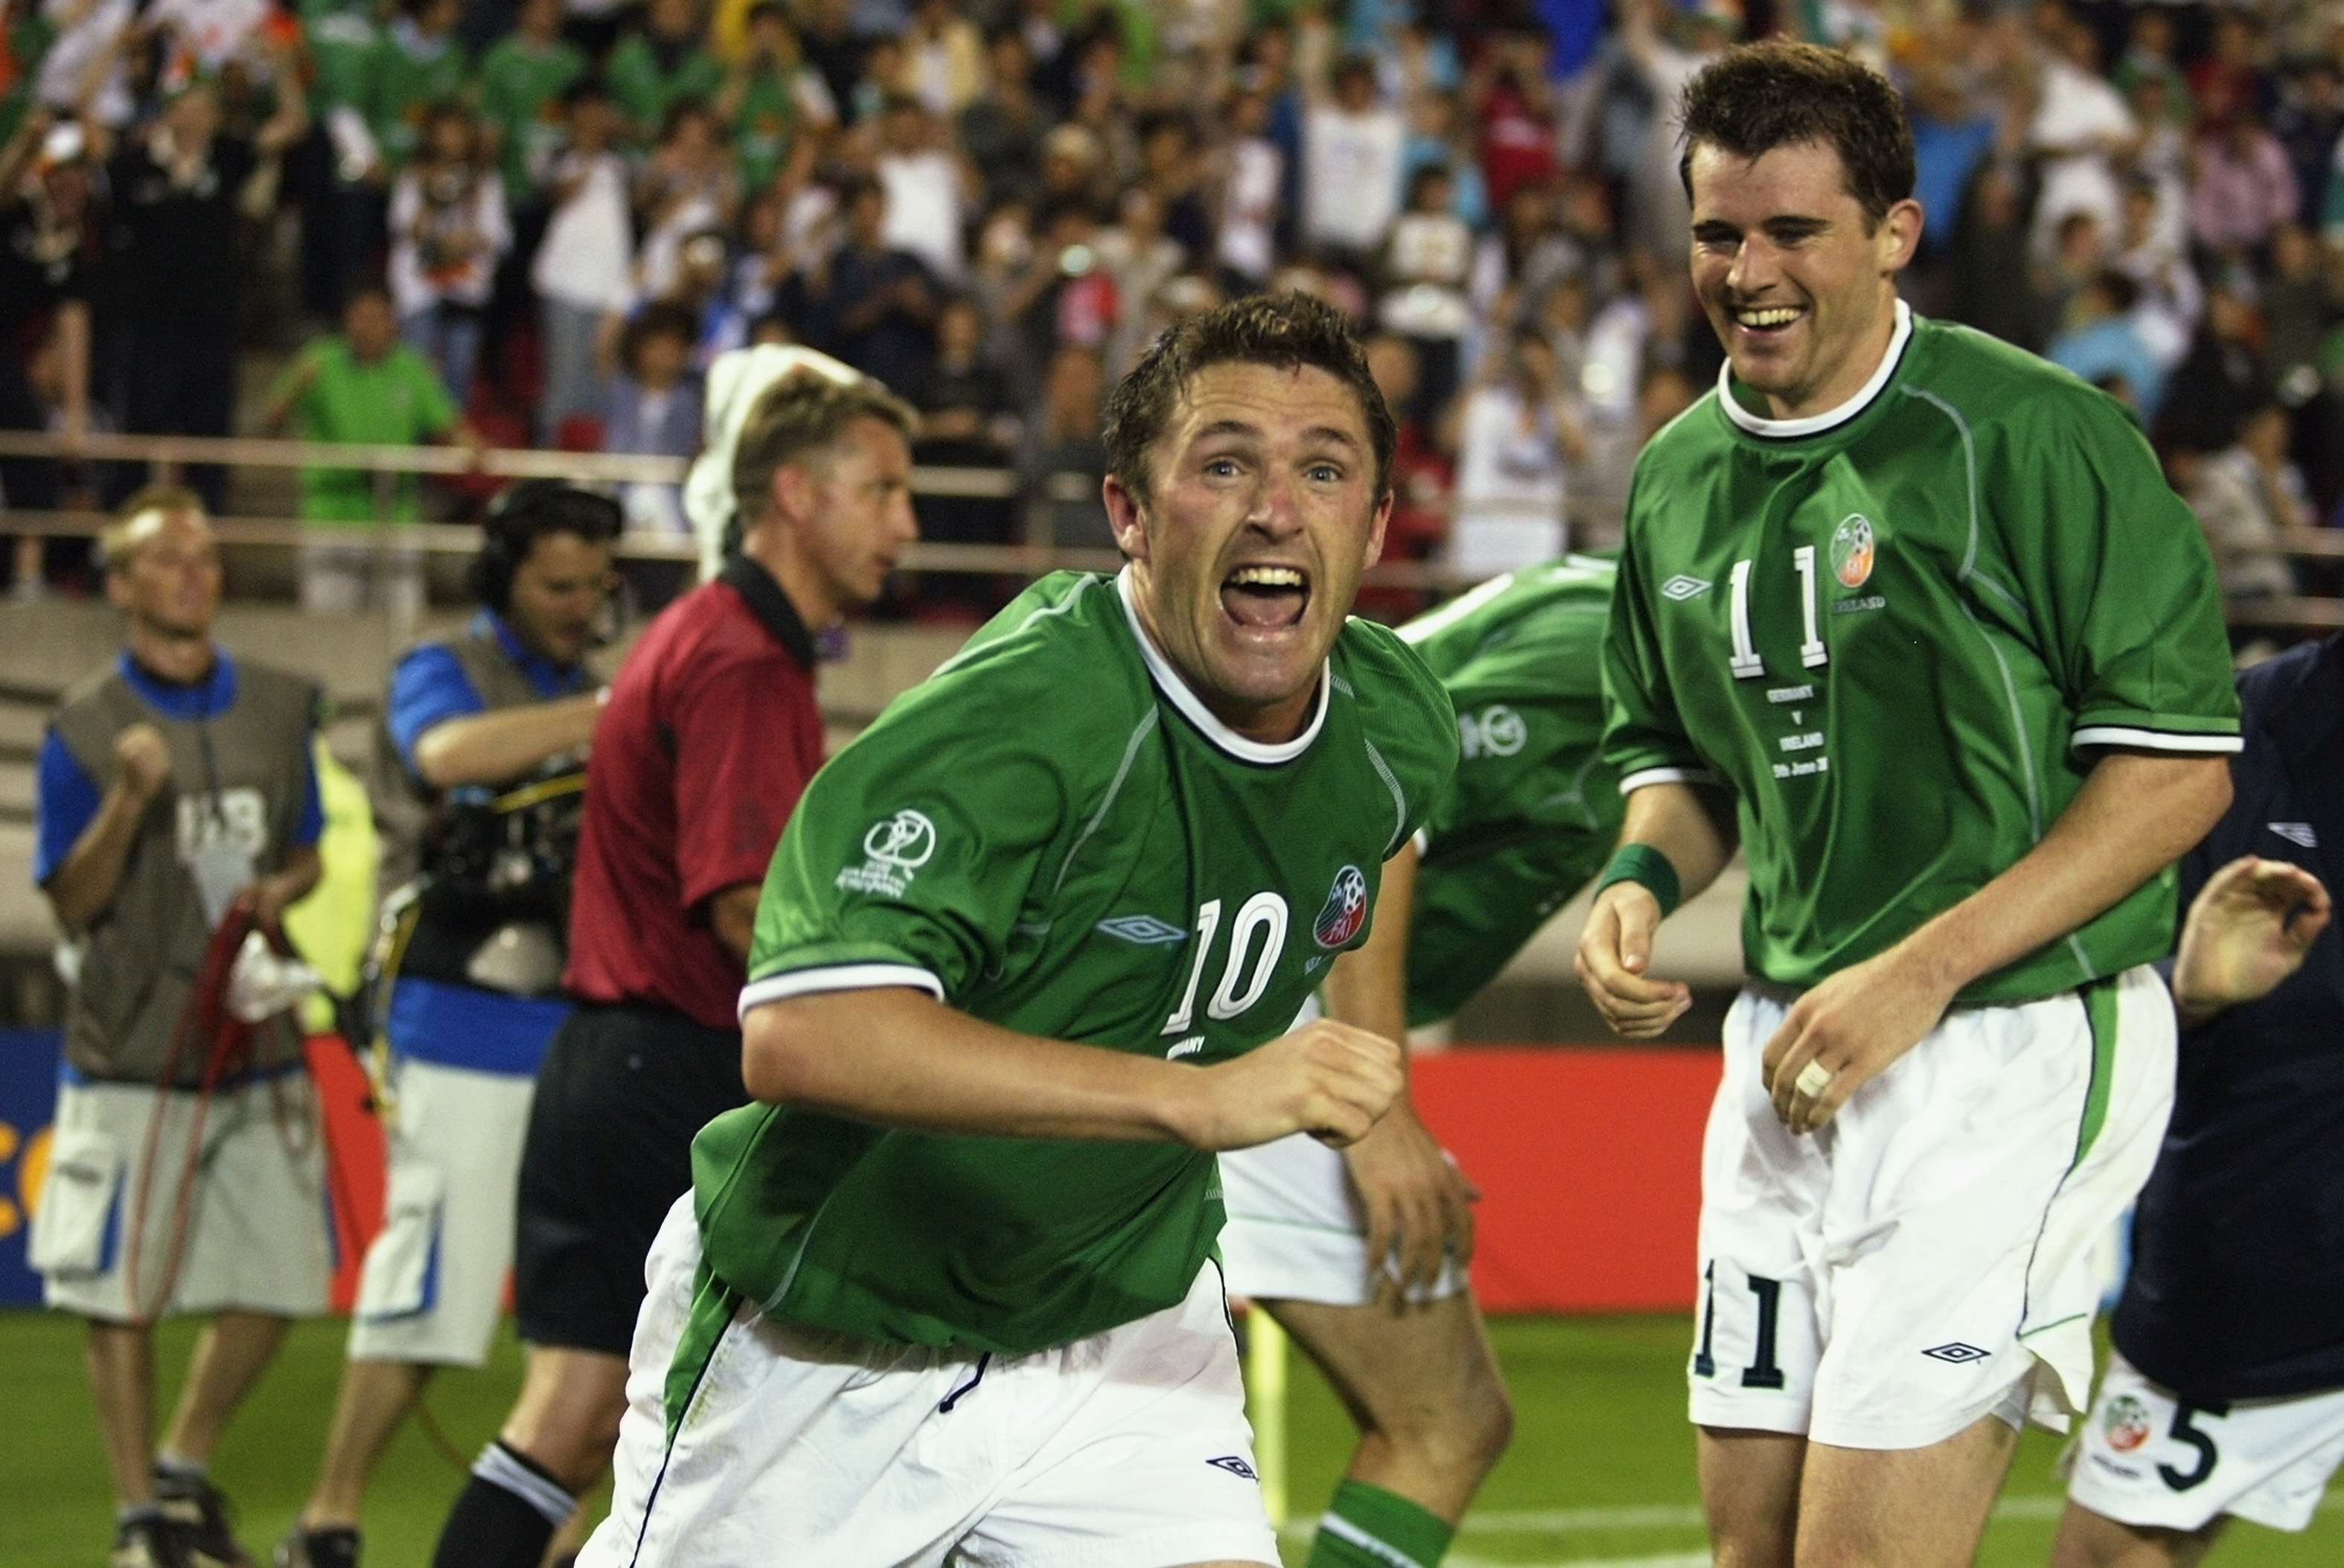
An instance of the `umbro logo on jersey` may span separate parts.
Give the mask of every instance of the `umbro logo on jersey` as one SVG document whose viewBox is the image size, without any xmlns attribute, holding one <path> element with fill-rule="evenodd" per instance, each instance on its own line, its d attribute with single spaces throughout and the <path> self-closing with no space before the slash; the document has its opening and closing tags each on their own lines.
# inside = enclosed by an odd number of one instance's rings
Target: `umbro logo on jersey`
<svg viewBox="0 0 2344 1568">
<path fill-rule="evenodd" d="M 1965 1364 L 1985 1359 L 1991 1352 L 1962 1342 L 1954 1342 L 1925 1350 L 1922 1354 L 1953 1364 Z"/>
<path fill-rule="evenodd" d="M 1676 602 L 1684 602 L 1708 591 L 1713 586 L 1713 582 L 1681 574 L 1671 578 L 1661 586 L 1661 592 L 1664 598 Z"/>
<path fill-rule="evenodd" d="M 1248 1480 L 1258 1480 L 1255 1469 L 1244 1458 L 1235 1455 L 1226 1455 L 1207 1460 L 1209 1465 L 1222 1469 L 1233 1474 Z"/>
<path fill-rule="evenodd" d="M 2272 822 L 2268 824 L 2268 830 L 2286 840 L 2306 849 L 2315 849 L 2319 846 L 2317 835 L 2311 824 L 2304 822 Z"/>
<path fill-rule="evenodd" d="M 1358 867 L 1347 864 L 1338 872 L 1327 900 L 1314 922 L 1313 938 L 1322 949 L 1334 950 L 1345 947 L 1360 932 L 1368 915 L 1368 892 L 1364 876 Z"/>
<path fill-rule="evenodd" d="M 1107 934 L 1137 945 L 1156 945 L 1185 941 L 1187 932 L 1151 915 L 1138 914 L 1113 918 L 1098 922 L 1096 929 Z"/>
</svg>

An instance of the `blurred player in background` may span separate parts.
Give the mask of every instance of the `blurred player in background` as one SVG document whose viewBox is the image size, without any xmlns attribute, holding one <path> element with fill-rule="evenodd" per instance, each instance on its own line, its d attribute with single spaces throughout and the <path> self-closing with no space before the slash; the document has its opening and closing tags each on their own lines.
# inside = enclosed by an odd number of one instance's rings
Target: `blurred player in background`
<svg viewBox="0 0 2344 1568">
<path fill-rule="evenodd" d="M 556 1033 L 541 1070 L 520 1170 L 516 1268 L 517 1328 L 530 1349 L 523 1389 L 499 1438 L 485 1449 L 445 1525 L 434 1559 L 440 1568 L 536 1568 L 551 1537 L 607 1467 L 625 1398 L 626 1358 L 643 1291 L 644 1256 L 672 1201 L 691 1184 L 691 1139 L 712 1117 L 745 1101 L 735 1012 L 759 889 L 783 825 L 824 756 L 823 727 L 814 694 L 815 632 L 874 600 L 915 528 L 909 503 L 911 410 L 874 381 L 798 375 L 760 384 L 727 379 L 732 394 L 752 400 L 731 463 L 740 522 L 736 546 L 714 579 L 678 599 L 647 628 L 615 678 L 597 728 L 575 878 L 566 989 L 580 1005 Z"/>
<path fill-rule="evenodd" d="M 260 1022 L 207 1089 L 215 1037 L 187 1025 L 219 997 L 192 999 L 216 931 L 234 910 L 267 926 L 317 881 L 323 819 L 311 758 L 318 695 L 308 680 L 231 656 L 211 639 L 222 587 L 217 542 L 194 494 L 157 487 L 131 497 L 102 538 L 107 596 L 126 619 L 126 647 L 114 664 L 68 692 L 52 719 L 38 761 L 36 879 L 81 953 L 68 1012 L 50 1174 L 30 1241 L 30 1264 L 45 1276 L 45 1302 L 89 1322 L 88 1365 L 118 1507 L 112 1568 L 249 1563 L 205 1473 L 217 1438 L 281 1343 L 291 1319 L 326 1312 L 329 1274 L 322 1134 L 297 1029 L 282 1015 Z M 210 1313 L 162 1448 L 154 1446 L 154 1321 L 186 1312 Z"/>
<path fill-rule="evenodd" d="M 1379 1117 L 1401 1083 L 1399 1045 L 1327 1020 L 1286 1032 L 1329 961 L 1364 939 L 1380 869 L 1421 824 L 1455 762 L 1453 719 L 1437 683 L 1387 630 L 1346 617 L 1389 516 L 1392 421 L 1339 315 L 1289 295 L 1242 302 L 1177 326 L 1119 387 L 1108 409 L 1106 503 L 1129 566 L 1115 579 L 1056 573 L 1018 598 L 934 678 L 905 695 L 816 779 L 773 862 L 743 1005 L 751 1106 L 718 1120 L 695 1142 L 692 1201 L 676 1204 L 653 1251 L 612 1508 L 581 1563 L 869 1565 L 966 1561 L 1274 1564 L 1213 1241 L 1221 1219 L 1214 1151 L 1308 1130 L 1349 1143 Z"/>
<path fill-rule="evenodd" d="M 1362 1427 L 1362 1442 L 1321 1523 L 1310 1562 L 1321 1568 L 1386 1568 L 1395 1553 L 1431 1568 L 1510 1433 L 1510 1410 L 1467 1278 L 1475 1191 L 1426 1131 L 1404 1092 L 1373 1132 L 1339 1153 L 1304 1135 L 1221 1158 L 1228 1221 L 1220 1242 L 1230 1289 L 1266 1308 L 1324 1371 Z M 1456 709 L 1461 761 L 1421 833 L 1388 867 L 1369 942 L 1332 965 L 1322 993 L 1329 1017 L 1390 1038 L 1451 1018 L 1601 866 L 1624 813 L 1616 775 L 1601 760 L 1601 648 L 1616 570 L 1609 561 L 1574 558 L 1504 575 L 1399 629 L 1440 679 Z"/>
<path fill-rule="evenodd" d="M 276 1549 L 276 1568 L 355 1568 L 365 1485 L 436 1367 L 482 1365 L 498 1320 L 513 1251 L 514 1198 L 535 1073 L 549 1040 L 571 1010 L 559 992 L 587 749 L 601 705 L 584 660 L 600 626 L 621 519 L 613 501 L 554 481 L 525 481 L 493 502 L 470 580 L 481 607 L 463 631 L 414 647 L 392 668 L 371 787 L 386 850 L 380 882 L 387 893 L 382 1035 L 391 1054 L 388 1204 L 361 1276 L 342 1385 L 319 1477 L 293 1531 Z"/>
<path fill-rule="evenodd" d="M 1894 291 L 1921 231 L 1910 134 L 1893 88 L 1854 60 L 1802 44 L 1729 50 L 1685 94 L 1693 281 L 1729 357 L 1719 388 L 1659 435 L 1638 462 L 1606 653 L 1607 756 L 1629 794 L 1623 845 L 1605 875 L 1578 952 L 1581 976 L 1615 1030 L 1649 1038 L 1691 1005 L 1688 988 L 1648 975 L 1652 929 L 1743 845 L 1751 869 L 1743 943 L 1753 980 L 1733 1009 L 1704 1154 L 1702 1312 L 1690 1379 L 1704 1502 L 1720 1563 L 1967 1563 L 2028 1414 L 2058 1426 L 2088 1404 L 2096 1285 L 2088 1252 L 2147 1175 L 2171 1100 L 2174 1030 L 2169 997 L 2148 965 L 2170 949 L 2174 860 L 2210 827 L 2230 795 L 2222 754 L 2238 748 L 2226 638 L 2203 538 L 2121 405 L 2016 349 L 1914 317 Z"/>
<path fill-rule="evenodd" d="M 2233 764 L 2234 801 L 2218 827 L 2181 864 L 2182 896 L 2192 900 L 2172 975 L 2181 1020 L 2180 1070 L 2171 1125 L 2136 1211 L 2130 1270 L 2112 1324 L 2115 1351 L 2074 1456 L 2069 1503 L 2053 1560 L 2057 1568 L 2186 1568 L 2203 1560 L 2233 1516 L 2289 1532 L 2306 1529 L 2344 1452 L 2344 1252 L 2333 1220 L 2344 1148 L 2344 940 L 2330 923 L 2330 898 L 2344 842 L 2344 638 L 2295 648 L 2238 677 L 2245 749 Z"/>
</svg>

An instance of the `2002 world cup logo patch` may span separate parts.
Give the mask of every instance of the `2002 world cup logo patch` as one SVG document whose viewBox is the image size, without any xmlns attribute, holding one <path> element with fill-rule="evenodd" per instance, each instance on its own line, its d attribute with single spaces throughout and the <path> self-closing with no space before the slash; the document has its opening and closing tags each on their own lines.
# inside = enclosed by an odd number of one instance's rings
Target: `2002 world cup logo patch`
<svg viewBox="0 0 2344 1568">
<path fill-rule="evenodd" d="M 1343 948 L 1357 936 L 1366 921 L 1368 910 L 1368 888 L 1363 873 L 1355 865 L 1345 865 L 1337 874 L 1329 896 L 1314 923 L 1313 938 L 1321 948 L 1331 950 Z"/>
</svg>

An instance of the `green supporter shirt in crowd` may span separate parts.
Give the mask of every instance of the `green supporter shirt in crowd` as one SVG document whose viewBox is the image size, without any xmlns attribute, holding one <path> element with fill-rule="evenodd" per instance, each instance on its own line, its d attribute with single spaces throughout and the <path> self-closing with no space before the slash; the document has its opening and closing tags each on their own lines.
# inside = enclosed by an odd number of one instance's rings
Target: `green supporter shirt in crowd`
<svg viewBox="0 0 2344 1568">
<path fill-rule="evenodd" d="M 355 444 L 414 445 L 444 435 L 457 423 L 460 413 L 428 361 L 404 343 L 395 343 L 379 361 L 363 365 L 352 357 L 345 339 L 337 335 L 306 347 L 279 377 L 281 388 L 314 362 L 317 372 L 293 405 L 294 420 L 301 439 Z M 301 471 L 302 518 L 308 521 L 369 523 L 377 518 L 372 475 L 356 469 L 305 468 Z M 400 476 L 392 518 L 409 522 L 419 516 L 418 487 L 413 475 Z"/>
<path fill-rule="evenodd" d="M 408 25 L 384 29 L 377 47 L 369 120 L 389 167 L 395 172 L 412 159 L 419 146 L 425 113 L 433 103 L 463 95 L 469 82 L 471 63 L 462 45 L 450 37 L 427 47 Z"/>
<path fill-rule="evenodd" d="M 375 100 L 382 34 L 362 9 L 324 8 L 305 15 L 304 34 L 314 71 L 310 107 L 318 116 L 339 107 L 356 109 L 362 116 L 369 112 Z"/>
<path fill-rule="evenodd" d="M 56 32 L 51 21 L 28 10 L 20 10 L 8 25 L 5 40 L 8 67 L 13 74 L 0 92 L 0 144 L 13 136 L 32 106 L 39 70 Z"/>
<path fill-rule="evenodd" d="M 733 121 L 733 142 L 743 191 L 753 192 L 762 189 L 780 171 L 788 155 L 800 110 L 791 79 L 763 70 L 746 79 Z"/>
<path fill-rule="evenodd" d="M 1365 940 L 1382 864 L 1416 829 L 1456 764 L 1454 714 L 1430 671 L 1387 629 L 1355 618 L 1339 634 L 1304 733 L 1279 747 L 1246 741 L 1217 722 L 1140 633 L 1125 579 L 1059 573 L 1023 593 L 934 677 L 904 695 L 813 779 L 783 833 L 761 899 L 743 1008 L 847 987 L 905 986 L 1002 1028 L 1202 1067 L 1228 1060 L 1288 1031 L 1334 957 Z M 1085 1338 L 1179 1302 L 1212 1253 L 1222 1219 L 1215 1157 L 1177 1144 L 943 1136 L 901 1131 L 791 1107 L 752 1105 L 712 1121 L 694 1142 L 694 1197 L 709 1274 L 670 1388 L 681 1394 L 739 1299 L 771 1315 L 873 1340 L 1018 1354 Z"/>
<path fill-rule="evenodd" d="M 1607 759 L 1627 788 L 1673 780 L 1720 785 L 1733 795 L 1751 880 L 1742 934 L 1748 970 L 1770 982 L 1802 989 L 1880 952 L 2024 858 L 2073 800 L 2103 748 L 2204 755 L 2237 750 L 2238 709 L 2211 563 L 2200 532 L 2122 405 L 2042 361 L 1971 330 L 1915 319 L 1900 303 L 1896 333 L 1878 374 L 1847 406 L 1809 420 L 1770 421 L 1721 390 L 1706 396 L 1648 445 L 1636 467 L 1606 657 Z M 2168 867 L 2097 918 L 1964 989 L 1963 1003 L 2037 999 L 2166 955 L 2171 944 L 2175 883 Z"/>
<path fill-rule="evenodd" d="M 663 68 L 654 49 L 642 33 L 631 33 L 611 52 L 605 68 L 606 81 L 621 111 L 642 138 L 656 139 L 670 106 L 686 96 L 712 102 L 723 86 L 723 69 L 706 50 L 696 45 L 683 52 L 672 69 Z"/>
<path fill-rule="evenodd" d="M 574 45 L 561 38 L 542 48 L 516 32 L 497 42 L 483 57 L 479 78 L 480 113 L 497 129 L 500 139 L 500 167 L 508 197 L 518 204 L 539 198 L 547 174 L 567 140 L 561 95 L 588 69 L 586 56 Z"/>
<path fill-rule="evenodd" d="M 1602 867 L 1617 841 L 1624 809 L 1616 772 L 1600 755 L 1605 715 L 1601 679 L 1603 639 L 1617 570 L 1611 560 L 1576 556 L 1500 577 L 1399 629 L 1441 681 L 1456 709 L 1461 757 L 1451 786 L 1431 810 L 1414 894 L 1407 965 L 1409 1021 L 1413 1027 L 1446 1020 L 1490 982 L 1548 919 Z"/>
</svg>

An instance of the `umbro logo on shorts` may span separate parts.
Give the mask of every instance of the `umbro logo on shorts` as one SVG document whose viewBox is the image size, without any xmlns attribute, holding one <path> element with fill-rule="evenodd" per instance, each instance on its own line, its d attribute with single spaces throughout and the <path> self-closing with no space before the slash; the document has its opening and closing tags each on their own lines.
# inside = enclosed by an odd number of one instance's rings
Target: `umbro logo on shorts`
<svg viewBox="0 0 2344 1568">
<path fill-rule="evenodd" d="M 1925 1349 L 1922 1354 L 1953 1364 L 1965 1364 L 1985 1359 L 1990 1354 L 1987 1351 L 1961 1342 L 1954 1342 L 1935 1347 Z"/>
<path fill-rule="evenodd" d="M 1138 914 L 1113 918 L 1099 922 L 1096 929 L 1118 939 L 1139 945 L 1167 944 L 1185 940 L 1187 932 L 1151 915 Z"/>
<path fill-rule="evenodd" d="M 1713 586 L 1712 582 L 1689 576 L 1680 574 L 1670 578 L 1662 585 L 1661 591 L 1664 598 L 1676 602 L 1683 602 L 1708 591 Z"/>
<path fill-rule="evenodd" d="M 1247 1480 L 1258 1480 L 1256 1471 L 1244 1458 L 1235 1455 L 1226 1455 L 1207 1460 L 1208 1464 L 1224 1470 Z"/>
<path fill-rule="evenodd" d="M 2268 824 L 2268 830 L 2285 839 L 2305 849 L 2316 849 L 2318 845 L 2317 835 L 2312 826 L 2306 822 L 2272 822 Z"/>
</svg>

